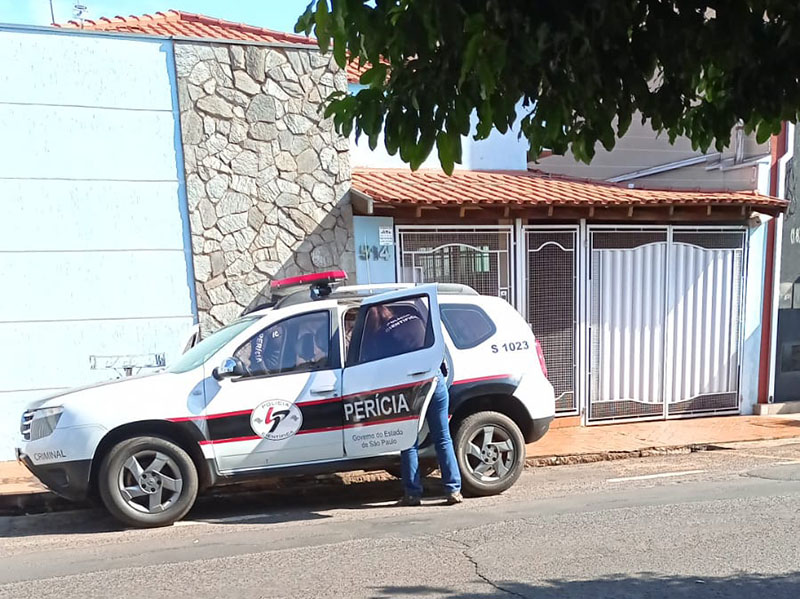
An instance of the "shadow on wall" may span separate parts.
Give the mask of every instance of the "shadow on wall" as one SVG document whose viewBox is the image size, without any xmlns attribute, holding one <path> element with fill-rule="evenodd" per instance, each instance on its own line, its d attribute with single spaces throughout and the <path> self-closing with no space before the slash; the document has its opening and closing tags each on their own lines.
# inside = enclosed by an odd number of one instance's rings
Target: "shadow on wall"
<svg viewBox="0 0 800 599">
<path fill-rule="evenodd" d="M 475 593 L 460 592 L 443 586 L 389 586 L 376 588 L 371 596 L 375 599 L 406 597 L 436 596 L 445 599 L 487 599 L 499 597 L 515 597 L 535 599 L 703 599 L 750 599 L 754 597 L 769 597 L 773 599 L 796 599 L 800 594 L 800 572 L 779 576 L 744 575 L 729 577 L 689 577 L 665 576 L 649 573 L 642 573 L 634 576 L 623 574 L 591 580 L 568 581 L 555 579 L 536 584 L 508 581 L 492 581 L 478 572 L 478 576 L 486 581 L 487 591 Z"/>
<path fill-rule="evenodd" d="M 258 231 L 251 245 L 248 249 L 229 249 L 209 255 L 209 267 L 214 269 L 214 261 L 224 262 L 225 266 L 220 265 L 221 273 L 198 286 L 198 303 L 201 327 L 204 335 L 236 319 L 261 289 L 272 280 L 335 269 L 344 269 L 352 280 L 355 275 L 352 222 L 352 210 L 349 199 L 346 195 L 326 207 L 318 220 L 306 215 L 298 208 L 290 216 L 277 205 L 258 202 L 249 210 L 250 231 Z M 318 206 L 311 209 L 318 211 Z"/>
</svg>

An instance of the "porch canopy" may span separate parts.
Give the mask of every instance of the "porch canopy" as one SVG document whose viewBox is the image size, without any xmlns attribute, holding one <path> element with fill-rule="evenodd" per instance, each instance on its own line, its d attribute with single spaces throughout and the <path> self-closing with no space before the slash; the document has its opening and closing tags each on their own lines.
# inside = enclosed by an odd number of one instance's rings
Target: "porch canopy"
<svg viewBox="0 0 800 599">
<path fill-rule="evenodd" d="M 662 190 L 630 188 L 615 184 L 550 176 L 534 171 L 456 171 L 450 176 L 439 170 L 423 170 L 359 168 L 353 170 L 351 194 L 355 213 L 392 216 L 401 221 L 425 218 L 426 222 L 452 222 L 454 218 L 468 218 L 470 222 L 515 218 L 561 220 L 590 219 L 608 221 L 743 221 L 756 212 L 774 215 L 785 210 L 788 203 L 784 200 L 760 194 L 754 191 Z"/>
</svg>

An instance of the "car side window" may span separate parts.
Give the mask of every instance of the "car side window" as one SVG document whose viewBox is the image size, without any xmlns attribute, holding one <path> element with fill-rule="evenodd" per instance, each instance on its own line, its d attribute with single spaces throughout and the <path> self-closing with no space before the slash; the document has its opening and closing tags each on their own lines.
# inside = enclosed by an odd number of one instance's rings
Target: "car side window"
<svg viewBox="0 0 800 599">
<path fill-rule="evenodd" d="M 484 310 L 477 306 L 468 304 L 443 304 L 440 309 L 443 324 L 457 349 L 470 349 L 475 347 L 492 337 L 496 332 L 496 326 Z"/>
<path fill-rule="evenodd" d="M 403 300 L 376 304 L 368 307 L 363 323 L 359 341 L 357 362 L 362 363 L 400 355 L 430 347 L 434 344 L 434 337 L 430 319 L 430 311 L 427 297 L 422 296 Z"/>
<path fill-rule="evenodd" d="M 319 311 L 291 317 L 273 324 L 259 332 L 235 351 L 234 356 L 244 367 L 244 377 L 264 376 L 325 369 L 329 367 L 331 335 L 330 330 L 330 315 L 328 311 Z"/>
<path fill-rule="evenodd" d="M 349 351 L 351 341 L 358 313 L 358 308 L 351 308 L 344 313 L 342 331 L 343 331 L 344 349 L 344 356 L 347 356 Z"/>
</svg>

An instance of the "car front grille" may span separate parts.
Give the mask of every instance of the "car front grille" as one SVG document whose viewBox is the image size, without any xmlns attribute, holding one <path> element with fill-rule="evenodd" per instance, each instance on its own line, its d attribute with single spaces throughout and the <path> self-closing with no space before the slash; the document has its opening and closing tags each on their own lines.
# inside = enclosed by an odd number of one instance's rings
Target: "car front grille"
<svg viewBox="0 0 800 599">
<path fill-rule="evenodd" d="M 33 411 L 28 410 L 24 412 L 22 417 L 20 429 L 22 436 L 25 441 L 31 441 L 31 426 L 34 415 Z"/>
</svg>

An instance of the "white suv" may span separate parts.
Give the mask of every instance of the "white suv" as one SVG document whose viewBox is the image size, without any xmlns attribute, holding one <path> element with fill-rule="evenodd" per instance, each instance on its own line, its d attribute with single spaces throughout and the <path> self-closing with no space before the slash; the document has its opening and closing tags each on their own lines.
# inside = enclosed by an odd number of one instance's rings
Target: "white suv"
<svg viewBox="0 0 800 599">
<path fill-rule="evenodd" d="M 423 418 L 444 356 L 450 390 L 451 428 L 465 493 L 480 495 L 497 494 L 511 487 L 524 468 L 525 446 L 546 434 L 555 412 L 553 387 L 548 382 L 542 353 L 527 323 L 506 301 L 457 285 L 336 286 L 340 277 L 336 272 L 277 282 L 272 302 L 266 306 L 257 301 L 237 320 L 191 347 L 167 371 L 77 389 L 31 404 L 23 416 L 17 457 L 49 488 L 68 499 L 81 500 L 98 494 L 109 511 L 126 524 L 143 527 L 167 525 L 186 515 L 200 490 L 241 480 L 300 472 L 318 473 L 364 469 L 397 469 L 398 452 L 411 446 L 419 436 L 423 455 L 433 456 Z M 397 314 L 417 315 L 426 325 L 426 333 L 416 347 L 372 345 L 375 318 L 385 306 Z"/>
</svg>

